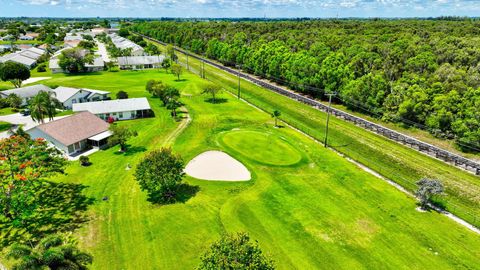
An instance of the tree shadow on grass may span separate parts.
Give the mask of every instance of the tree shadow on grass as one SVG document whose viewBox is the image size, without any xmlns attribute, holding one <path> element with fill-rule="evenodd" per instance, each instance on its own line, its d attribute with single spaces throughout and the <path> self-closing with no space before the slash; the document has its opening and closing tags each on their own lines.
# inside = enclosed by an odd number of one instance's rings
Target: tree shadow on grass
<svg viewBox="0 0 480 270">
<path fill-rule="evenodd" d="M 129 146 L 128 144 L 127 149 L 127 150 L 123 152 L 119 151 L 116 151 L 115 154 L 116 155 L 130 156 L 135 155 L 135 154 L 145 152 L 147 149 L 145 147 L 141 146 Z"/>
<path fill-rule="evenodd" d="M 0 219 L 0 250 L 10 245 L 15 242 L 33 244 L 37 242 L 44 236 L 60 232 L 67 232 L 75 230 L 88 220 L 86 212 L 89 205 L 93 204 L 94 199 L 86 197 L 82 193 L 86 186 L 80 184 L 62 183 L 56 183 L 48 181 L 42 181 L 35 189 L 37 207 L 31 215 L 20 222 L 13 223 L 4 219 Z"/>
<path fill-rule="evenodd" d="M 162 194 L 158 193 L 153 194 L 149 194 L 148 198 L 147 200 L 152 203 L 154 204 L 161 205 L 166 205 L 178 203 L 186 203 L 189 199 L 193 197 L 200 191 L 200 187 L 199 186 L 195 186 L 184 183 L 183 183 L 179 185 L 178 184 L 176 192 L 174 196 L 165 198 Z"/>
<path fill-rule="evenodd" d="M 211 98 L 207 98 L 209 99 L 205 99 L 204 101 L 209 103 L 216 104 L 220 104 L 228 102 L 228 99 L 224 98 L 217 98 L 215 99 Z"/>
</svg>

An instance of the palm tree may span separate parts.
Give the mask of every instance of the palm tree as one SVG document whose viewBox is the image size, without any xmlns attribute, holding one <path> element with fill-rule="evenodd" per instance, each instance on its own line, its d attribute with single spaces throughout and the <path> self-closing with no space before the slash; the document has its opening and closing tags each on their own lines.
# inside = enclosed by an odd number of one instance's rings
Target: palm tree
<svg viewBox="0 0 480 270">
<path fill-rule="evenodd" d="M 82 270 L 87 269 L 86 265 L 92 264 L 93 259 L 90 254 L 80 251 L 75 245 L 66 242 L 60 237 L 56 235 L 52 235 L 41 240 L 36 246 L 32 247 L 21 244 L 13 244 L 8 252 L 7 257 L 17 260 L 16 264 L 12 268 L 13 270 L 40 269 L 45 269 L 45 268 L 54 270 L 65 269 L 77 269 Z"/>
<path fill-rule="evenodd" d="M 53 120 L 53 118 L 56 114 L 56 109 L 62 107 L 61 103 L 56 99 L 53 92 L 40 91 L 30 102 L 30 106 L 29 106 L 31 114 L 32 119 L 43 124 L 45 118 L 49 117 L 49 120 Z"/>
<path fill-rule="evenodd" d="M 276 128 L 278 126 L 277 123 L 278 119 L 281 115 L 281 112 L 277 110 L 274 110 L 272 114 L 272 116 L 275 120 L 275 124 Z"/>
</svg>

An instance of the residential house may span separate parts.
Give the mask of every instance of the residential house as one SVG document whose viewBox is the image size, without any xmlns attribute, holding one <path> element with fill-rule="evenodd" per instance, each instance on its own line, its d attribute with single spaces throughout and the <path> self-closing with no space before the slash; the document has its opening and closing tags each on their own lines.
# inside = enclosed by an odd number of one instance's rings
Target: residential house
<svg viewBox="0 0 480 270">
<path fill-rule="evenodd" d="M 28 101 L 35 96 L 41 91 L 49 92 L 53 92 L 53 90 L 47 86 L 46 86 L 42 84 L 38 84 L 38 85 L 27 86 L 25 87 L 8 90 L 0 91 L 0 97 L 2 98 L 6 98 L 11 94 L 15 94 L 19 96 L 22 100 L 22 106 L 23 106 L 27 105 Z"/>
<path fill-rule="evenodd" d="M 122 49 L 131 49 L 131 55 L 134 56 L 141 56 L 145 54 L 144 49 L 139 45 L 127 39 L 117 35 L 118 34 L 111 34 L 109 35 L 111 38 L 113 43 L 117 48 Z"/>
<path fill-rule="evenodd" d="M 73 156 L 77 155 L 91 147 L 98 148 L 104 148 L 107 144 L 107 140 L 112 134 L 109 130 L 109 124 L 104 121 L 93 114 L 89 112 L 82 112 L 64 118 L 39 125 L 26 131 L 33 139 L 42 138 L 46 140 L 51 144 L 69 156 Z"/>
<path fill-rule="evenodd" d="M 118 57 L 117 60 L 118 64 L 121 70 L 122 69 L 131 69 L 135 70 L 142 69 L 157 68 L 161 68 L 161 65 L 165 58 L 165 57 L 161 55 L 158 55 L 154 56 L 140 56 Z"/>
<path fill-rule="evenodd" d="M 149 103 L 146 98 L 133 98 L 131 99 L 123 99 L 100 101 L 96 102 L 82 103 L 73 104 L 73 111 L 76 112 L 88 111 L 96 115 L 104 120 L 108 120 L 110 117 L 114 120 L 126 120 L 154 116 Z"/>
<path fill-rule="evenodd" d="M 32 68 L 36 65 L 39 58 L 44 55 L 46 51 L 38 48 L 32 47 L 16 52 L 5 55 L 1 57 L 0 58 L 0 63 L 6 63 L 4 62 L 10 61 L 22 64 L 29 68 Z"/>
<path fill-rule="evenodd" d="M 58 73 L 67 72 L 62 69 L 59 65 L 59 58 L 63 51 L 69 48 L 63 48 L 51 56 L 49 63 L 49 67 L 53 74 L 54 73 Z M 85 72 L 94 72 L 103 71 L 105 66 L 105 64 L 102 57 L 100 56 L 95 55 L 93 63 L 86 63 L 85 66 L 86 69 Z M 83 50 L 85 54 L 89 53 L 85 50 Z"/>
<path fill-rule="evenodd" d="M 78 103 L 91 102 L 105 100 L 109 99 L 110 92 L 98 90 L 83 88 L 76 88 L 64 87 L 60 86 L 52 90 L 55 94 L 57 100 L 59 100 L 63 105 L 65 109 L 72 109 L 72 105 Z"/>
<path fill-rule="evenodd" d="M 95 36 L 100 35 L 104 33 L 104 34 L 108 34 L 108 28 L 93 28 L 91 31 Z"/>
</svg>

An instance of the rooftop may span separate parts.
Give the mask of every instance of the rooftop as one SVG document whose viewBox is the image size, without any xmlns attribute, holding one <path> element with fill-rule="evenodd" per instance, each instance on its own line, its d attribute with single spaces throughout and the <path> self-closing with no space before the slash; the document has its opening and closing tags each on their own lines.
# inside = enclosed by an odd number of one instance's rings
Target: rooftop
<svg viewBox="0 0 480 270">
<path fill-rule="evenodd" d="M 84 111 L 88 111 L 94 114 L 98 114 L 120 112 L 132 111 L 143 110 L 147 110 L 151 109 L 147 98 L 133 98 L 131 99 L 122 99 L 102 101 L 82 103 L 73 104 L 73 111 L 75 112 Z"/>
<path fill-rule="evenodd" d="M 154 64 L 158 64 L 162 63 L 165 57 L 161 55 L 157 55 L 155 56 L 134 56 L 122 57 L 118 57 L 118 64 L 122 66 L 127 65 L 141 65 Z"/>
<path fill-rule="evenodd" d="M 42 84 L 37 84 L 39 85 L 35 85 L 19 88 L 2 91 L 1 90 L 0 95 L 4 96 L 8 96 L 8 95 L 13 93 L 17 95 L 22 98 L 28 98 L 32 97 L 36 95 L 41 91 L 50 92 L 52 91 L 52 89 Z"/>
<path fill-rule="evenodd" d="M 58 100 L 63 103 L 78 92 L 83 91 L 91 93 L 105 94 L 109 94 L 109 92 L 105 91 L 91 89 L 81 88 L 73 88 L 60 86 L 53 90 L 55 93 Z"/>
<path fill-rule="evenodd" d="M 61 143 L 67 146 L 105 132 L 109 130 L 109 124 L 104 121 L 93 114 L 89 112 L 81 112 L 71 116 L 36 126 L 36 128 L 42 131 Z"/>
</svg>

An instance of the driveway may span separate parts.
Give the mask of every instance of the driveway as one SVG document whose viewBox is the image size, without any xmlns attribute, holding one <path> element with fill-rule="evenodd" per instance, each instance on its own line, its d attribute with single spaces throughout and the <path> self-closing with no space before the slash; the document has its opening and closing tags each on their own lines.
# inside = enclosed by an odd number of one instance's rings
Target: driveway
<svg viewBox="0 0 480 270">
<path fill-rule="evenodd" d="M 8 115 L 0 116 L 0 121 L 8 122 L 16 126 L 23 126 L 23 129 L 26 130 L 33 128 L 40 124 L 32 120 L 31 116 L 24 116 L 19 113 L 15 113 L 17 114 L 12 114 Z M 7 138 L 10 136 L 8 131 L 6 131 L 0 133 L 0 138 Z M 54 120 L 60 119 L 65 117 L 67 116 L 62 116 L 58 117 L 55 117 Z M 45 118 L 45 122 L 49 122 L 49 120 Z"/>
<path fill-rule="evenodd" d="M 105 44 L 97 40 L 96 41 L 96 42 L 98 46 L 98 52 L 102 57 L 105 63 L 106 62 L 110 62 L 110 60 Z"/>
</svg>

